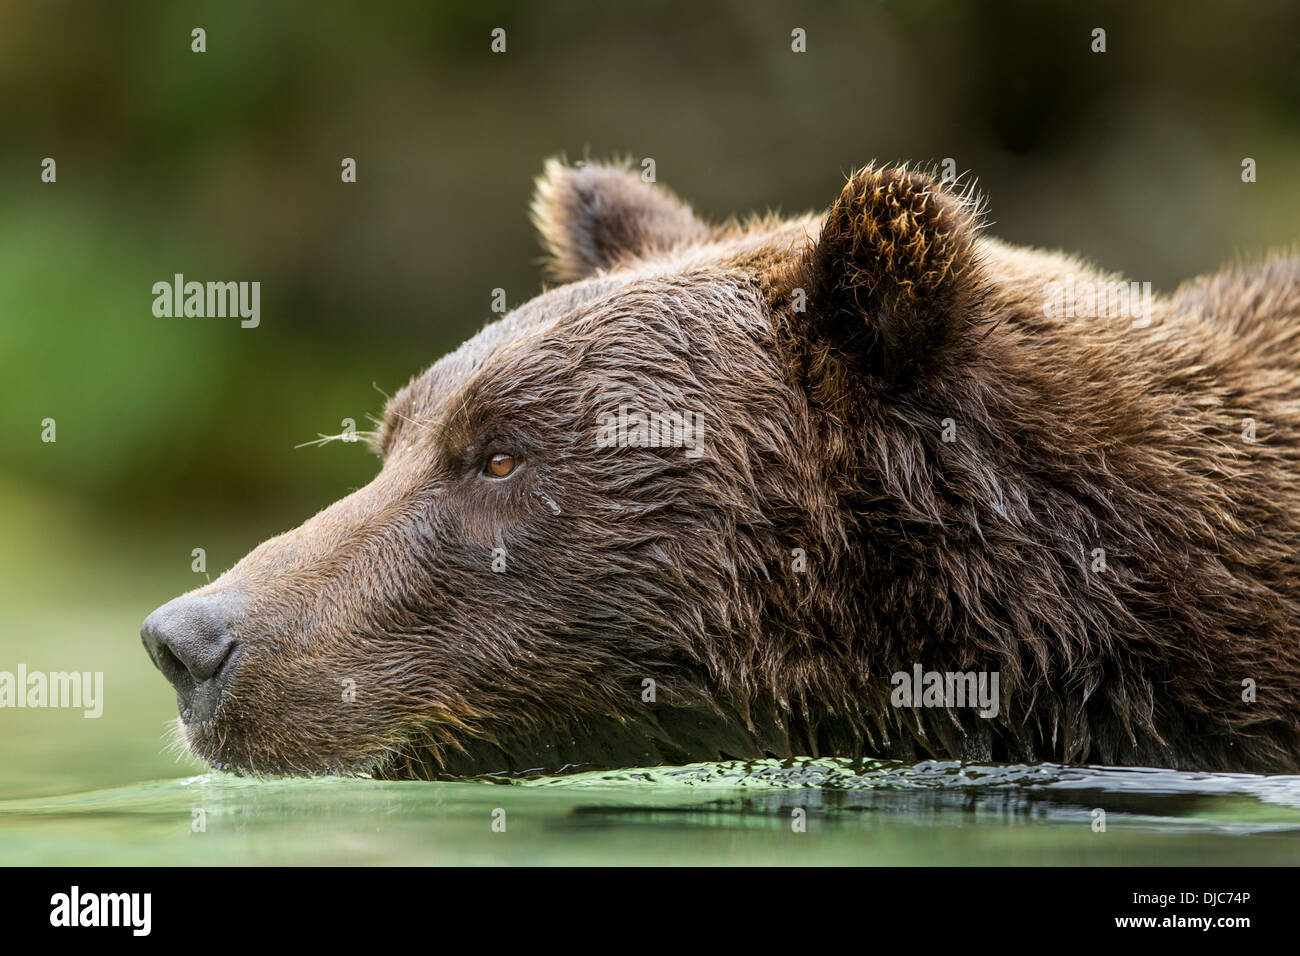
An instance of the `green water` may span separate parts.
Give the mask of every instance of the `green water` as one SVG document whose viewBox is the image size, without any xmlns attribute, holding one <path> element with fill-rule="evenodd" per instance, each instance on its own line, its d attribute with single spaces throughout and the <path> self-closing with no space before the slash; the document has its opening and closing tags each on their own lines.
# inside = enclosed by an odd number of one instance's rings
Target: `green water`
<svg viewBox="0 0 1300 956">
<path fill-rule="evenodd" d="M 231 562 L 277 527 L 222 529 L 220 519 L 197 515 L 127 532 L 89 511 L 0 484 L 0 520 L 8 547 L 0 548 L 0 670 L 101 671 L 104 675 L 104 715 L 94 720 L 70 710 L 0 709 L 0 864 L 514 864 L 559 863 L 666 864 L 1294 864 L 1300 861 L 1300 778 L 1181 774 L 1164 771 L 872 764 L 857 767 L 838 761 L 705 765 L 510 781 L 391 783 L 364 779 L 250 780 L 211 772 L 172 745 L 176 698 L 139 646 L 139 622 L 155 605 L 197 584 L 188 562 L 197 523 L 214 568 Z M 1105 810 L 1105 832 L 1094 831 L 1096 809 Z"/>
<path fill-rule="evenodd" d="M 838 760 L 699 765 L 512 781 L 396 783 L 354 779 L 259 781 L 213 773 L 64 796 L 0 801 L 0 859 L 7 863 L 44 864 L 791 864 L 1293 864 L 1300 860 L 1300 778 L 1265 778 L 1086 768 L 963 767 L 953 764 L 849 766 Z M 1094 808 L 1106 809 L 1106 831 L 1093 830 Z"/>
</svg>

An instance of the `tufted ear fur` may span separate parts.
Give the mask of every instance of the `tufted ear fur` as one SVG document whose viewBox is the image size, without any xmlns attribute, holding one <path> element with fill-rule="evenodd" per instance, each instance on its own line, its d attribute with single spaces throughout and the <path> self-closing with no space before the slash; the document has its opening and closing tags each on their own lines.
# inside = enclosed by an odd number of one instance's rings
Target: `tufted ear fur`
<svg viewBox="0 0 1300 956">
<path fill-rule="evenodd" d="M 868 167 L 854 173 L 825 219 L 818 240 L 806 254 L 800 271 L 802 280 L 807 282 L 818 332 L 832 339 L 838 349 L 862 357 L 874 370 L 892 378 L 912 374 L 943 359 L 962 344 L 965 331 L 981 321 L 985 284 L 976 246 L 979 223 L 979 206 L 969 193 L 958 194 L 924 173 L 897 167 Z"/>
<path fill-rule="evenodd" d="M 643 182 L 638 174 L 626 168 L 597 164 L 570 166 L 551 159 L 538 179 L 530 212 L 547 254 L 547 268 L 560 281 L 574 281 L 626 260 L 708 237 L 710 230 L 684 202 L 664 187 Z"/>
</svg>

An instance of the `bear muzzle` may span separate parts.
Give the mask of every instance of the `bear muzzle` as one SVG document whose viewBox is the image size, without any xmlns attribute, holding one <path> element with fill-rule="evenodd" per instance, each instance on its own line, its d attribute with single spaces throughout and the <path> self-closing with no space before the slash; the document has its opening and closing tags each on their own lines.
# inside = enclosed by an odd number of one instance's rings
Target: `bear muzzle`
<svg viewBox="0 0 1300 956">
<path fill-rule="evenodd" d="M 148 615 L 141 628 L 142 641 L 152 661 L 177 691 L 180 715 L 186 725 L 205 724 L 213 719 L 241 655 L 241 643 L 230 633 L 238 601 L 230 596 L 217 593 L 204 595 L 185 595 L 168 602 Z"/>
</svg>

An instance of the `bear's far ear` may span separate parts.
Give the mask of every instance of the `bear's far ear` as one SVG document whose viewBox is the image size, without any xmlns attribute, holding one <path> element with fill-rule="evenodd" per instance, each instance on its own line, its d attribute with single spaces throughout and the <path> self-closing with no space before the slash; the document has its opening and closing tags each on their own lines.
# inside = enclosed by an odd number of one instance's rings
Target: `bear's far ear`
<svg viewBox="0 0 1300 956">
<path fill-rule="evenodd" d="M 962 341 L 964 331 L 980 321 L 985 286 L 976 245 L 980 208 L 971 193 L 957 194 L 926 174 L 901 167 L 868 167 L 851 176 L 823 223 L 819 238 L 804 256 L 798 278 L 808 283 L 813 315 L 822 335 L 832 338 L 839 350 L 861 353 L 876 370 L 893 378 L 932 363 Z"/>
<path fill-rule="evenodd" d="M 546 251 L 548 270 L 561 282 L 583 278 L 620 261 L 708 237 L 710 229 L 696 217 L 691 208 L 664 187 L 643 182 L 638 174 L 628 169 L 598 164 L 569 166 L 551 159 L 538 179 L 531 209 L 532 218 Z"/>
</svg>

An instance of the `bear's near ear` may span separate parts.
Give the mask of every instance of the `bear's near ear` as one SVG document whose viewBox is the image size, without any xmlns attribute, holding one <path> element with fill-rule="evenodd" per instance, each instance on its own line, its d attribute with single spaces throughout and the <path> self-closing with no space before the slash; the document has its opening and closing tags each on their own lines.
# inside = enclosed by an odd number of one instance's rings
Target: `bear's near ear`
<svg viewBox="0 0 1300 956">
<path fill-rule="evenodd" d="M 947 189 L 929 175 L 902 167 L 868 167 L 851 176 L 823 223 L 819 237 L 806 254 L 798 272 L 800 280 L 808 283 L 813 317 L 821 334 L 833 339 L 838 349 L 862 355 L 875 370 L 893 379 L 934 363 L 965 340 L 964 332 L 981 321 L 985 284 L 976 244 L 980 214 L 979 204 L 970 192 L 959 194 Z"/>
<path fill-rule="evenodd" d="M 546 251 L 548 270 L 560 281 L 574 281 L 624 260 L 708 238 L 710 231 L 688 206 L 664 187 L 643 182 L 639 175 L 629 169 L 598 164 L 568 165 L 551 159 L 538 179 L 531 208 L 532 218 Z"/>
</svg>

